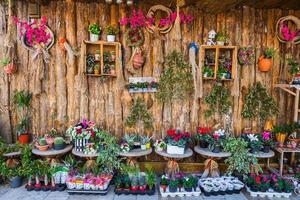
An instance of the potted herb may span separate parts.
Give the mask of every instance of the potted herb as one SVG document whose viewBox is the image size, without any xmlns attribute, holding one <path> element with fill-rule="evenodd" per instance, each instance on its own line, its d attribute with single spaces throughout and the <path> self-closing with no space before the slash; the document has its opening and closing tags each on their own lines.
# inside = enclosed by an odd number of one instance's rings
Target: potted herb
<svg viewBox="0 0 300 200">
<path fill-rule="evenodd" d="M 65 148 L 65 141 L 63 137 L 56 137 L 54 140 L 54 144 L 53 148 L 56 150 L 61 150 Z"/>
<path fill-rule="evenodd" d="M 169 192 L 173 193 L 177 192 L 178 184 L 178 180 L 174 179 L 171 179 L 169 183 Z"/>
<path fill-rule="evenodd" d="M 106 26 L 105 30 L 107 35 L 107 41 L 110 42 L 115 42 L 116 38 L 116 36 L 119 32 L 119 28 L 117 27 L 116 27 L 109 25 L 110 26 Z"/>
<path fill-rule="evenodd" d="M 92 42 L 96 42 L 100 39 L 99 38 L 101 32 L 101 28 L 98 24 L 94 23 L 95 24 L 90 24 L 88 28 L 88 29 L 90 33 L 90 41 Z"/>
<path fill-rule="evenodd" d="M 264 131 L 262 134 L 262 138 L 261 136 L 263 145 L 263 151 L 264 153 L 268 153 L 273 145 L 273 141 L 271 137 L 271 133 L 268 131 Z"/>
<path fill-rule="evenodd" d="M 168 187 L 169 183 L 167 178 L 164 174 L 161 178 L 160 186 L 163 192 L 166 192 L 166 188 Z"/>
<path fill-rule="evenodd" d="M 211 128 L 201 127 L 199 129 L 198 127 L 197 134 L 195 134 L 195 139 L 199 142 L 199 146 L 202 148 L 208 148 L 210 140 L 212 139 L 212 136 L 210 135 L 211 131 Z"/>
<path fill-rule="evenodd" d="M 100 66 L 101 65 L 98 64 L 94 65 L 94 73 L 95 75 L 99 75 L 100 73 Z"/>
<path fill-rule="evenodd" d="M 49 147 L 49 145 L 47 143 L 46 139 L 43 137 L 41 137 L 41 139 L 40 137 L 36 143 L 36 147 L 41 151 L 47 151 Z"/>
<path fill-rule="evenodd" d="M 156 140 L 156 142 L 154 144 L 155 149 L 158 151 L 164 151 L 167 147 L 167 145 L 164 140 L 160 139 L 158 140 Z"/>
<path fill-rule="evenodd" d="M 203 71 L 203 77 L 206 78 L 210 78 L 214 76 L 214 72 L 213 68 L 212 68 L 208 66 L 204 66 Z"/>
<path fill-rule="evenodd" d="M 100 61 L 101 59 L 101 57 L 100 50 L 96 50 L 94 56 L 95 61 Z"/>
<path fill-rule="evenodd" d="M 184 177 L 183 182 L 183 186 L 185 190 L 185 191 L 190 192 L 192 192 L 194 184 L 193 179 L 192 179 L 188 177 Z"/>
<path fill-rule="evenodd" d="M 221 66 L 218 70 L 217 74 L 218 78 L 222 80 L 227 78 L 227 76 L 228 70 L 226 68 L 222 67 Z"/>
<path fill-rule="evenodd" d="M 146 182 L 149 189 L 149 190 L 153 190 L 155 188 L 156 182 L 156 176 L 154 172 L 152 171 L 147 171 L 146 174 Z"/>
<path fill-rule="evenodd" d="M 221 32 L 219 32 L 215 35 L 217 36 L 215 37 L 217 45 L 223 45 L 221 46 L 225 45 L 226 40 L 227 42 L 228 37 L 225 33 Z"/>
<path fill-rule="evenodd" d="M 27 144 L 29 143 L 29 139 L 30 111 L 31 102 L 32 98 L 32 94 L 28 91 L 21 90 L 23 91 L 17 91 L 13 96 L 12 101 L 15 107 L 16 106 L 17 107 L 22 117 L 22 119 L 18 124 L 16 129 L 17 129 L 18 140 L 20 144 Z"/>
<path fill-rule="evenodd" d="M 276 52 L 274 48 L 266 48 L 264 51 L 264 55 L 260 56 L 259 59 L 258 63 L 258 67 L 261 72 L 267 72 L 271 69 L 272 65 L 272 58 L 274 57 L 275 53 Z"/>
</svg>

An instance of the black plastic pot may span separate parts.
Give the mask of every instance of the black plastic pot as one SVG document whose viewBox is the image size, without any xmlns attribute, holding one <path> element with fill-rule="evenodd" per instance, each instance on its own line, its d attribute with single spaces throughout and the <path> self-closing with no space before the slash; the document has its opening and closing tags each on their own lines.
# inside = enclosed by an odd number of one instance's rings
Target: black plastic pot
<svg viewBox="0 0 300 200">
<path fill-rule="evenodd" d="M 213 150 L 211 151 L 214 153 L 220 153 L 221 151 L 221 147 L 219 146 L 215 146 Z"/>
<path fill-rule="evenodd" d="M 55 144 L 54 142 L 53 149 L 57 150 L 61 150 L 65 148 L 65 143 L 61 144 Z"/>
<path fill-rule="evenodd" d="M 173 187 L 169 186 L 169 192 L 170 192 L 174 193 L 177 192 L 177 187 Z"/>
<path fill-rule="evenodd" d="M 185 191 L 190 192 L 192 192 L 192 189 L 194 188 L 185 188 L 184 187 Z"/>
<path fill-rule="evenodd" d="M 264 154 L 265 153 L 269 153 L 271 147 L 269 146 L 264 146 L 263 149 Z"/>
<path fill-rule="evenodd" d="M 22 178 L 23 177 L 17 176 L 15 177 L 10 178 L 10 184 L 11 188 L 16 188 L 21 186 L 23 181 Z"/>
<path fill-rule="evenodd" d="M 202 148 L 208 148 L 209 144 L 209 143 L 203 140 L 200 140 L 199 142 L 199 146 Z"/>
<path fill-rule="evenodd" d="M 259 149 L 255 148 L 250 147 L 250 153 L 254 154 L 258 152 L 258 150 Z"/>
</svg>

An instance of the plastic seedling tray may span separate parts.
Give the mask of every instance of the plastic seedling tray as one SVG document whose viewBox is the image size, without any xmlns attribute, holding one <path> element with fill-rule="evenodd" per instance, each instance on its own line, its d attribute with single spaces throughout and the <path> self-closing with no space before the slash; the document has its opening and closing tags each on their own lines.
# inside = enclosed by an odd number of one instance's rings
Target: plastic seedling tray
<svg viewBox="0 0 300 200">
<path fill-rule="evenodd" d="M 247 190 L 250 194 L 250 196 L 255 197 L 260 197 L 264 198 L 265 197 L 272 198 L 276 197 L 274 198 L 290 198 L 292 194 L 293 193 L 286 193 L 270 192 L 255 192 L 251 191 L 249 187 L 246 187 Z"/>
<path fill-rule="evenodd" d="M 152 188 L 152 190 L 146 189 L 148 190 L 143 191 L 139 190 L 135 191 L 129 190 L 120 189 L 116 189 L 114 190 L 115 194 L 120 195 L 124 194 L 125 195 L 147 195 L 151 196 L 149 195 L 154 195 L 155 193 L 155 188 Z"/>
<path fill-rule="evenodd" d="M 181 189 L 180 193 L 179 191 L 175 192 L 169 192 L 169 188 L 167 186 L 166 192 L 163 192 L 162 188 L 160 188 L 160 192 L 163 198 L 164 197 L 175 197 L 177 196 L 182 197 L 186 196 L 187 197 L 196 196 L 200 196 L 201 192 L 200 188 L 198 187 L 197 187 L 195 192 L 194 190 L 191 192 L 187 192 L 183 189 Z"/>
</svg>

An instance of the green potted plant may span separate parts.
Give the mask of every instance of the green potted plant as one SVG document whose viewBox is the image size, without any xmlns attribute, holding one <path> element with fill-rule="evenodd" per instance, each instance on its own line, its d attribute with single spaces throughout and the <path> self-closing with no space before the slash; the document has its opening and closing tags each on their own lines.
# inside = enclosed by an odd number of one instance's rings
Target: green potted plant
<svg viewBox="0 0 300 200">
<path fill-rule="evenodd" d="M 226 79 L 228 71 L 226 68 L 222 67 L 220 67 L 219 69 L 218 67 L 217 77 L 222 80 L 225 79 Z"/>
<path fill-rule="evenodd" d="M 153 190 L 155 188 L 156 180 L 156 176 L 154 172 L 150 170 L 149 170 L 147 171 L 146 172 L 146 182 L 149 189 L 149 190 Z"/>
<path fill-rule="evenodd" d="M 90 33 L 90 41 L 92 42 L 96 42 L 100 39 L 99 38 L 101 32 L 101 28 L 98 24 L 94 23 L 95 24 L 90 24 L 88 28 L 88 29 Z"/>
<path fill-rule="evenodd" d="M 185 191 L 190 192 L 192 192 L 194 184 L 193 179 L 188 177 L 184 177 L 183 182 L 183 186 L 185 190 Z"/>
<path fill-rule="evenodd" d="M 138 175 L 134 174 L 131 178 L 131 185 L 130 190 L 133 191 L 137 191 L 139 188 L 139 179 Z"/>
<path fill-rule="evenodd" d="M 216 38 L 216 44 L 219 45 L 223 45 L 221 46 L 225 45 L 226 42 L 228 38 L 227 34 L 226 34 L 222 32 L 218 32 L 216 35 L 215 40 Z"/>
<path fill-rule="evenodd" d="M 56 137 L 54 140 L 54 142 L 53 149 L 57 150 L 61 150 L 65 148 L 65 141 L 63 137 Z"/>
<path fill-rule="evenodd" d="M 272 65 L 272 58 L 274 57 L 276 50 L 273 48 L 266 48 L 263 55 L 259 57 L 258 66 L 259 70 L 262 72 L 267 72 L 271 69 Z"/>
<path fill-rule="evenodd" d="M 147 187 L 146 181 L 146 177 L 144 173 L 141 172 L 139 178 L 139 190 L 141 191 L 145 191 Z"/>
<path fill-rule="evenodd" d="M 22 119 L 18 124 L 16 130 L 17 130 L 18 140 L 20 144 L 28 144 L 29 142 L 29 129 L 30 113 L 30 109 L 32 97 L 32 94 L 28 91 L 21 90 L 23 91 L 18 91 L 13 95 L 12 100 L 12 101 L 15 107 L 16 106 L 20 113 L 20 115 Z"/>
<path fill-rule="evenodd" d="M 213 68 L 208 66 L 204 66 L 203 71 L 203 77 L 206 78 L 212 78 L 214 75 L 214 69 Z"/>
<path fill-rule="evenodd" d="M 171 179 L 169 183 L 169 192 L 173 193 L 177 192 L 178 184 L 178 180 L 174 179 Z"/>
<path fill-rule="evenodd" d="M 111 25 L 107 26 L 106 26 L 105 30 L 107 35 L 107 41 L 110 42 L 115 42 L 116 38 L 116 36 L 119 32 L 119 28 Z"/>
<path fill-rule="evenodd" d="M 22 151 L 21 161 L 22 165 L 23 172 L 22 173 L 23 176 L 27 177 L 28 181 L 26 186 L 27 191 L 31 191 L 34 190 L 34 186 L 32 182 L 32 180 L 34 176 L 35 173 L 34 168 L 34 162 L 31 157 L 32 155 L 32 150 L 31 146 L 27 145 L 25 145 Z"/>
<path fill-rule="evenodd" d="M 47 143 L 46 139 L 44 137 L 40 137 L 42 138 L 39 138 L 36 144 L 36 146 L 40 151 L 44 151 L 48 150 L 49 146 Z"/>
<path fill-rule="evenodd" d="M 160 188 L 161 188 L 163 192 L 166 192 L 166 188 L 168 187 L 169 183 L 167 178 L 164 174 L 161 178 L 160 184 Z"/>
<path fill-rule="evenodd" d="M 101 65 L 98 64 L 94 65 L 94 73 L 95 75 L 99 75 L 100 73 L 100 66 Z"/>
</svg>

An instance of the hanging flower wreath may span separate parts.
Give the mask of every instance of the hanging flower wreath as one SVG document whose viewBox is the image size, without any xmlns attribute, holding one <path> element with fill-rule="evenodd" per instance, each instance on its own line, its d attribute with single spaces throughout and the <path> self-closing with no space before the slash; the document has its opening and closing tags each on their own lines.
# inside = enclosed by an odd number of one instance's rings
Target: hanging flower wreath
<svg viewBox="0 0 300 200">
<path fill-rule="evenodd" d="M 279 41 L 285 43 L 293 43 L 297 44 L 300 43 L 300 19 L 294 16 L 290 15 L 288 16 L 286 16 L 279 19 L 276 25 L 276 34 Z M 287 23 L 290 21 L 296 26 L 296 29 L 294 31 L 289 28 Z"/>
<path fill-rule="evenodd" d="M 243 47 L 239 49 L 238 54 L 238 61 L 240 65 L 250 65 L 254 63 L 255 59 L 255 48 L 253 47 Z"/>
</svg>

